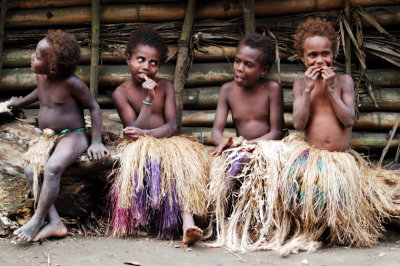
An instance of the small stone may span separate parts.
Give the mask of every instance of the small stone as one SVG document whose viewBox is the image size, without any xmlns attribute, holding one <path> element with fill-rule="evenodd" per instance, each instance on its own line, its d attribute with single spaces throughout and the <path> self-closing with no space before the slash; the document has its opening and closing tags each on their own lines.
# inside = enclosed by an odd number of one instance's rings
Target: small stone
<svg viewBox="0 0 400 266">
<path fill-rule="evenodd" d="M 308 265 L 309 263 L 307 259 L 305 259 L 300 262 L 303 264 Z"/>
</svg>

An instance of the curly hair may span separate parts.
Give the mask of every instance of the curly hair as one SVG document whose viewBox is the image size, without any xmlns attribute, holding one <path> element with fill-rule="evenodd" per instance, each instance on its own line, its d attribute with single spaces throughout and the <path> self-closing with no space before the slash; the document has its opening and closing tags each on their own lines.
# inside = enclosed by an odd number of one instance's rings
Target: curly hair
<svg viewBox="0 0 400 266">
<path fill-rule="evenodd" d="M 66 76 L 73 74 L 80 61 L 81 52 L 80 47 L 74 35 L 60 30 L 52 31 L 47 34 L 45 38 L 49 43 L 51 47 L 50 51 L 49 49 L 48 60 L 49 64 L 55 66 L 55 75 Z"/>
<path fill-rule="evenodd" d="M 126 49 L 125 54 L 131 56 L 134 49 L 140 44 L 144 45 L 148 45 L 157 49 L 160 53 L 160 60 L 163 64 L 167 58 L 168 48 L 159 33 L 149 25 L 141 25 L 138 29 L 130 34 L 128 42 Z"/>
<path fill-rule="evenodd" d="M 262 66 L 266 66 L 270 67 L 274 62 L 276 57 L 275 51 L 275 47 L 271 39 L 267 37 L 264 35 L 256 33 L 255 33 L 247 35 L 244 39 L 240 40 L 238 47 L 239 47 L 243 45 L 259 50 L 261 53 L 260 63 Z"/>
<path fill-rule="evenodd" d="M 337 33 L 330 23 L 326 21 L 326 19 L 320 20 L 322 19 L 318 18 L 308 18 L 306 22 L 298 26 L 295 36 L 294 48 L 295 48 L 298 56 L 303 56 L 303 48 L 304 40 L 308 37 L 316 36 L 320 36 L 327 37 L 331 43 L 332 47 L 332 52 L 335 53 L 338 44 L 337 37 Z"/>
</svg>

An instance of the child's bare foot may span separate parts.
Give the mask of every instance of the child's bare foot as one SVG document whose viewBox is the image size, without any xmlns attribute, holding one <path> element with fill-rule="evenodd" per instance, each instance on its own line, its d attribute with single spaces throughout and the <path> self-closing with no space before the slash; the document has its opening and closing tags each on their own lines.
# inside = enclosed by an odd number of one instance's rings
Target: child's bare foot
<svg viewBox="0 0 400 266">
<path fill-rule="evenodd" d="M 37 234 L 41 226 L 41 222 L 40 224 L 31 219 L 28 223 L 19 228 L 13 232 L 13 236 L 14 235 L 28 242 L 32 242 L 34 238 Z"/>
<path fill-rule="evenodd" d="M 184 246 L 188 246 L 193 244 L 199 240 L 203 235 L 203 230 L 196 226 L 189 226 L 184 230 L 183 239 L 183 244 Z"/>
<path fill-rule="evenodd" d="M 43 227 L 32 241 L 35 242 L 36 242 L 43 239 L 52 237 L 53 238 L 61 238 L 67 235 L 67 229 L 64 224 L 60 221 L 58 222 L 51 222 L 44 227 Z"/>
</svg>

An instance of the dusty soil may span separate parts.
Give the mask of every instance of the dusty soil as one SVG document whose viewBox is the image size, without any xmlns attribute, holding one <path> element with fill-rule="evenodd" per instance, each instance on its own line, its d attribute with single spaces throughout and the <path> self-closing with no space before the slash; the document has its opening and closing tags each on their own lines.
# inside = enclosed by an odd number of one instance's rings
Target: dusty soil
<svg viewBox="0 0 400 266">
<path fill-rule="evenodd" d="M 386 237 L 379 245 L 371 248 L 326 247 L 312 254 L 304 253 L 294 254 L 284 258 L 279 257 L 275 252 L 271 251 L 240 253 L 232 253 L 222 248 L 205 248 L 201 242 L 190 248 L 183 248 L 178 240 L 174 241 L 162 241 L 149 236 L 121 238 L 101 237 L 77 237 L 69 236 L 63 239 L 55 240 L 47 240 L 42 243 L 28 244 L 19 242 L 14 238 L 0 238 L 0 265 L 98 265 L 124 265 L 124 262 L 133 262 L 142 265 L 301 265 L 338 265 L 342 266 L 349 265 L 353 266 L 362 265 L 376 265 L 389 266 L 400 265 L 400 227 L 393 227 L 387 228 Z"/>
</svg>

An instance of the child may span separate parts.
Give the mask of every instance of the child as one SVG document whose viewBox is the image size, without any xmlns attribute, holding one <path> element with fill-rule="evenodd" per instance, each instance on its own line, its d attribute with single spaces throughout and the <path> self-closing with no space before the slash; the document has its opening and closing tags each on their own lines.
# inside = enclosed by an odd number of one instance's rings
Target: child
<svg viewBox="0 0 400 266">
<path fill-rule="evenodd" d="M 212 141 L 218 148 L 211 154 L 218 157 L 224 149 L 231 147 L 237 147 L 241 145 L 245 139 L 248 144 L 254 144 L 261 140 L 280 140 L 283 136 L 284 121 L 283 116 L 283 93 L 280 85 L 277 81 L 263 79 L 263 77 L 269 70 L 275 59 L 275 48 L 273 43 L 268 37 L 258 34 L 251 34 L 242 40 L 238 46 L 233 67 L 234 75 L 234 80 L 226 83 L 222 86 L 219 95 L 217 109 L 212 131 Z M 229 109 L 231 110 L 236 132 L 239 137 L 233 144 L 232 137 L 227 138 L 223 136 L 223 133 L 227 118 Z"/>
<path fill-rule="evenodd" d="M 215 158 L 211 174 L 210 193 L 211 203 L 215 208 L 217 227 L 217 246 L 224 245 L 232 250 L 243 249 L 251 249 L 252 243 L 257 243 L 265 236 L 261 230 L 265 220 L 263 203 L 267 196 L 263 183 L 267 182 L 267 175 L 261 177 L 259 173 L 268 171 L 272 176 L 278 173 L 282 163 L 277 159 L 285 147 L 282 142 L 272 140 L 280 140 L 283 136 L 284 121 L 283 116 L 283 94 L 280 84 L 276 81 L 264 79 L 263 77 L 269 70 L 275 59 L 275 47 L 273 43 L 268 37 L 258 34 L 251 34 L 242 39 L 238 46 L 233 67 L 234 75 L 234 80 L 225 84 L 221 87 L 216 114 L 212 131 L 212 139 L 217 148 L 211 155 L 219 157 L 225 149 L 229 148 L 221 159 Z M 222 135 L 230 108 L 233 120 L 238 137 L 235 141 Z M 230 214 L 225 226 L 225 214 Z M 235 185 L 241 181 L 240 189 Z M 228 207 L 230 202 L 233 207 Z"/>
<path fill-rule="evenodd" d="M 194 224 L 192 213 L 202 216 L 206 215 L 207 155 L 201 145 L 182 137 L 173 137 L 177 127 L 176 110 L 174 88 L 170 81 L 155 77 L 161 63 L 166 60 L 167 48 L 160 35 L 152 27 L 143 26 L 130 35 L 126 51 L 126 61 L 129 66 L 132 77 L 120 85 L 113 93 L 113 101 L 124 126 L 123 133 L 130 143 L 124 143 L 120 163 L 120 169 L 113 184 L 110 194 L 112 205 L 112 222 L 114 235 L 123 235 L 130 233 L 139 228 L 150 229 L 150 225 L 155 224 L 159 238 L 170 239 L 179 232 L 180 215 L 183 223 L 183 245 L 193 244 L 202 237 L 203 231 Z"/>
<path fill-rule="evenodd" d="M 86 85 L 81 79 L 74 75 L 74 71 L 80 60 L 80 46 L 73 35 L 62 31 L 55 31 L 50 33 L 38 43 L 36 50 L 31 59 L 31 68 L 37 77 L 38 85 L 35 90 L 23 98 L 18 98 L 7 106 L 12 109 L 20 108 L 39 100 L 40 106 L 38 117 L 39 128 L 43 131 L 43 136 L 28 151 L 24 169 L 37 203 L 36 212 L 28 223 L 15 231 L 15 235 L 28 242 L 35 242 L 48 237 L 62 237 L 67 234 L 67 230 L 60 218 L 53 204 L 59 192 L 60 180 L 63 171 L 77 159 L 81 154 L 87 150 L 89 158 L 101 163 L 109 154 L 101 142 L 101 128 L 102 124 L 100 108 Z M 84 131 L 85 127 L 83 112 L 84 107 L 88 108 L 91 114 L 92 132 L 91 144 L 88 149 L 88 139 Z M 40 189 L 38 177 L 43 173 L 43 183 Z M 50 222 L 42 228 L 46 216 Z M 56 142 L 53 152 L 49 155 Z"/>
<path fill-rule="evenodd" d="M 391 172 L 372 168 L 355 152 L 350 149 L 350 132 L 355 116 L 353 79 L 348 75 L 339 75 L 334 72 L 333 57 L 337 47 L 337 34 L 331 25 L 325 20 L 311 18 L 299 26 L 295 36 L 295 47 L 299 56 L 307 68 L 302 79 L 296 80 L 293 87 L 294 95 L 293 114 L 294 128 L 305 131 L 305 141 L 297 135 L 291 135 L 285 140 L 289 146 L 288 166 L 283 170 L 279 185 L 282 210 L 286 213 L 286 217 L 282 219 L 281 236 L 279 251 L 283 255 L 300 250 L 314 250 L 319 247 L 323 236 L 328 236 L 328 241 L 332 244 L 342 244 L 360 246 L 370 246 L 377 243 L 383 229 L 382 220 L 395 213 L 396 207 L 391 197 L 392 188 L 384 183 L 382 178 L 377 178 L 378 175 L 392 180 L 398 178 Z"/>
</svg>

